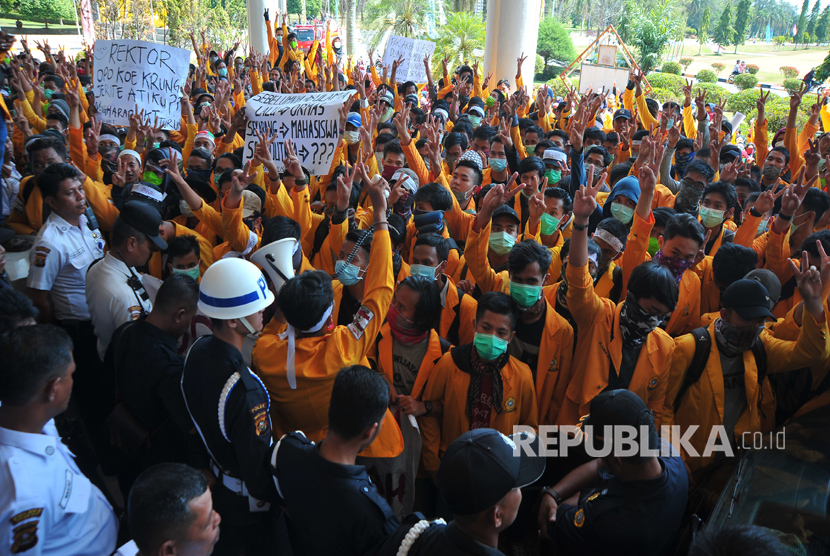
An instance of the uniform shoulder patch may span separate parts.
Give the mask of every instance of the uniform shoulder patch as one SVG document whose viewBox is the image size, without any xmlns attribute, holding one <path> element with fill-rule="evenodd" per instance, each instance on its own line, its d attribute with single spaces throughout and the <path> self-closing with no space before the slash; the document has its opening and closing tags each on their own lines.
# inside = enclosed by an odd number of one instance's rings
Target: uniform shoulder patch
<svg viewBox="0 0 830 556">
<path fill-rule="evenodd" d="M 262 436 L 267 434 L 270 430 L 267 411 L 264 410 L 254 416 L 255 431 L 258 436 Z"/>
<path fill-rule="evenodd" d="M 45 267 L 46 259 L 51 250 L 43 245 L 39 245 L 35 247 L 34 256 L 34 266 L 41 268 Z"/>
<path fill-rule="evenodd" d="M 369 308 L 364 305 L 362 305 L 358 310 L 355 315 L 352 323 L 346 326 L 358 341 L 363 335 L 368 324 L 374 319 L 375 315 Z"/>
<path fill-rule="evenodd" d="M 580 508 L 575 514 L 574 519 L 574 527 L 580 528 L 584 525 L 585 517 L 584 513 L 584 509 Z"/>
<path fill-rule="evenodd" d="M 21 512 L 11 517 L 10 521 L 13 526 L 10 553 L 15 554 L 23 553 L 36 546 L 39 541 L 37 534 L 37 530 L 39 523 L 38 518 L 40 518 L 43 512 L 43 508 L 33 508 L 28 510 Z M 35 521 L 26 521 L 31 519 Z"/>
<path fill-rule="evenodd" d="M 134 321 L 139 319 L 141 315 L 142 307 L 138 305 L 135 305 L 131 306 L 127 309 L 130 314 L 130 318 L 133 322 Z"/>
</svg>

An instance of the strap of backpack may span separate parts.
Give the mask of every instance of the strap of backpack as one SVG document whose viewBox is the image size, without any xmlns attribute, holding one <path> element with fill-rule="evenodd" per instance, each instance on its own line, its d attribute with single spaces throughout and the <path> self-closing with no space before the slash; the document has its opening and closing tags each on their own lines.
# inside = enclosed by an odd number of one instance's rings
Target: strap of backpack
<svg viewBox="0 0 830 556">
<path fill-rule="evenodd" d="M 695 340 L 695 351 L 690 365 L 685 374 L 683 383 L 674 401 L 673 408 L 676 413 L 678 411 L 681 401 L 688 389 L 698 381 L 701 377 L 711 352 L 711 337 L 706 327 L 699 327 L 691 332 Z"/>
</svg>

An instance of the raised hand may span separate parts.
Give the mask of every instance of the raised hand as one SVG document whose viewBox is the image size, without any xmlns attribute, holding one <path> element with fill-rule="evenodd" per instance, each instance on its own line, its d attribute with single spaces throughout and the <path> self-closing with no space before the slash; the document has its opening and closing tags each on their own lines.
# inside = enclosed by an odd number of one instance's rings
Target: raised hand
<svg viewBox="0 0 830 556">
<path fill-rule="evenodd" d="M 115 187 L 123 187 L 126 183 L 126 165 L 122 158 L 117 158 L 117 167 L 116 171 L 112 176 L 112 185 Z M 169 174 L 166 168 L 164 172 Z M 178 168 L 176 165 L 176 170 L 178 173 Z"/>
<path fill-rule="evenodd" d="M 778 193 L 774 193 L 774 187 L 762 192 L 757 199 L 754 205 L 756 211 L 762 214 L 766 213 L 774 207 L 776 200 L 782 196 L 786 190 L 786 188 L 781 188 Z M 781 182 L 779 180 L 776 184 Z"/>
<path fill-rule="evenodd" d="M 822 289 L 821 278 L 821 274 L 816 267 L 810 265 L 807 251 L 802 251 L 802 256 L 800 268 L 789 257 L 787 260 L 789 266 L 796 280 L 797 286 L 805 303 L 805 310 L 808 310 L 807 304 L 817 306 L 820 311 L 824 311 L 821 301 L 821 293 Z M 827 254 L 823 254 L 822 262 L 824 262 L 824 258 Z M 812 314 L 816 310 L 810 310 Z"/>
<path fill-rule="evenodd" d="M 301 179 L 305 176 L 299 159 L 295 152 L 293 144 L 289 138 L 285 143 L 286 156 L 283 160 L 283 164 L 287 172 L 295 178 Z"/>
<path fill-rule="evenodd" d="M 588 176 L 587 185 L 580 186 L 575 195 L 573 201 L 572 210 L 575 217 L 580 217 L 586 221 L 594 211 L 596 206 L 596 198 L 599 191 L 607 178 L 607 172 L 603 172 L 596 185 L 591 185 L 593 180 L 594 167 L 590 166 L 588 170 Z"/>
</svg>

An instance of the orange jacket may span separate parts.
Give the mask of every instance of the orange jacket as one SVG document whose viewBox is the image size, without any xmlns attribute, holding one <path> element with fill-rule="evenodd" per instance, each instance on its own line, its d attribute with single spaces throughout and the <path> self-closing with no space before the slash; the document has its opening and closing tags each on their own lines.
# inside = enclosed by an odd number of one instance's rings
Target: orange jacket
<svg viewBox="0 0 830 556">
<path fill-rule="evenodd" d="M 379 229 L 375 234 L 367 274 L 366 293 L 362 310 L 371 315 L 362 332 L 353 333 L 348 326 L 336 326 L 333 331 L 322 336 L 295 338 L 295 370 L 297 389 L 291 389 L 288 384 L 286 367 L 288 340 L 271 333 L 263 333 L 256 342 L 252 355 L 253 366 L 268 390 L 272 400 L 271 417 L 276 437 L 292 431 L 302 430 L 309 439 L 317 442 L 323 439 L 328 429 L 328 410 L 332 387 L 337 373 L 344 367 L 357 364 L 368 365 L 368 357 L 392 300 L 394 282 L 391 259 L 391 244 L 388 231 Z M 369 457 L 394 457 L 403 451 L 403 440 L 400 430 L 392 415 L 387 411 L 380 435 L 362 455 Z"/>
<path fill-rule="evenodd" d="M 441 401 L 444 405 L 443 415 L 439 416 L 430 415 L 422 417 L 423 461 L 425 469 L 430 472 L 436 472 L 446 449 L 455 439 L 470 430 L 470 420 L 466 413 L 467 397 L 471 375 L 459 369 L 452 356 L 460 348 L 453 348 L 440 359 L 433 370 L 422 397 L 424 400 Z M 500 413 L 492 410 L 490 416 L 490 427 L 507 435 L 512 435 L 514 426 L 523 425 L 538 428 L 538 411 L 532 376 L 528 366 L 511 356 L 506 364 L 500 371 L 503 383 L 503 407 Z"/>
<path fill-rule="evenodd" d="M 393 340 L 390 327 L 386 322 L 381 330 L 369 356 L 374 368 L 385 375 L 390 385 L 394 384 L 393 355 Z M 436 364 L 443 354 L 439 335 L 433 329 L 429 334 L 428 345 L 425 355 L 421 362 L 412 391 L 409 395 L 416 399 L 420 399 Z M 390 403 L 395 401 L 390 399 Z"/>
<path fill-rule="evenodd" d="M 609 383 L 610 363 L 618 371 L 622 362 L 622 336 L 619 330 L 619 316 L 622 306 L 599 296 L 594 292 L 587 264 L 581 268 L 568 265 L 566 272 L 569 285 L 567 295 L 568 307 L 577 323 L 579 333 L 577 347 L 574 357 L 574 374 L 570 381 L 556 424 L 563 425 L 576 425 L 580 418 L 588 413 L 592 398 L 606 389 Z M 659 415 L 662 409 L 668 383 L 668 368 L 674 347 L 673 339 L 664 331 L 658 328 L 649 334 L 641 349 L 628 389 L 638 395 L 655 414 L 656 426 L 660 425 Z"/>
<path fill-rule="evenodd" d="M 668 390 L 662 412 L 662 426 L 679 425 L 681 434 L 693 425 L 698 427 L 688 440 L 701 457 L 692 457 L 683 450 L 681 454 L 691 470 L 695 471 L 713 462 L 715 456 L 703 457 L 703 452 L 713 427 L 723 425 L 725 391 L 720 356 L 715 336 L 714 321 L 708 328 L 712 341 L 710 354 L 700 380 L 691 385 L 681 400 L 677 412 L 674 411 L 674 404 L 694 355 L 696 340 L 690 333 L 675 339 L 675 349 L 671 362 Z M 768 332 L 762 332 L 761 337 L 766 353 L 768 374 L 794 370 L 830 356 L 826 318 L 819 324 L 810 313 L 805 312 L 803 318 L 803 328 L 796 342 L 776 339 Z M 769 416 L 761 414 L 774 410 L 775 406 L 769 381 L 765 380 L 759 389 L 758 372 L 753 351 L 747 350 L 743 355 L 746 404 L 735 426 L 735 438 L 740 439 L 744 432 L 762 431 L 762 421 Z"/>
</svg>

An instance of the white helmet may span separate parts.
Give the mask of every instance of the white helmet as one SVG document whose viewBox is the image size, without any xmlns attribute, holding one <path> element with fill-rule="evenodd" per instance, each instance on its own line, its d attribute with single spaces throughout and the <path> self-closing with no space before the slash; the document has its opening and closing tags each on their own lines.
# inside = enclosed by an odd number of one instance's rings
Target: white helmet
<svg viewBox="0 0 830 556">
<path fill-rule="evenodd" d="M 200 282 L 198 308 L 205 316 L 222 320 L 228 320 L 250 316 L 266 308 L 274 302 L 275 296 L 269 289 L 262 273 L 253 263 L 240 258 L 229 258 L 217 261 L 206 270 Z"/>
</svg>

